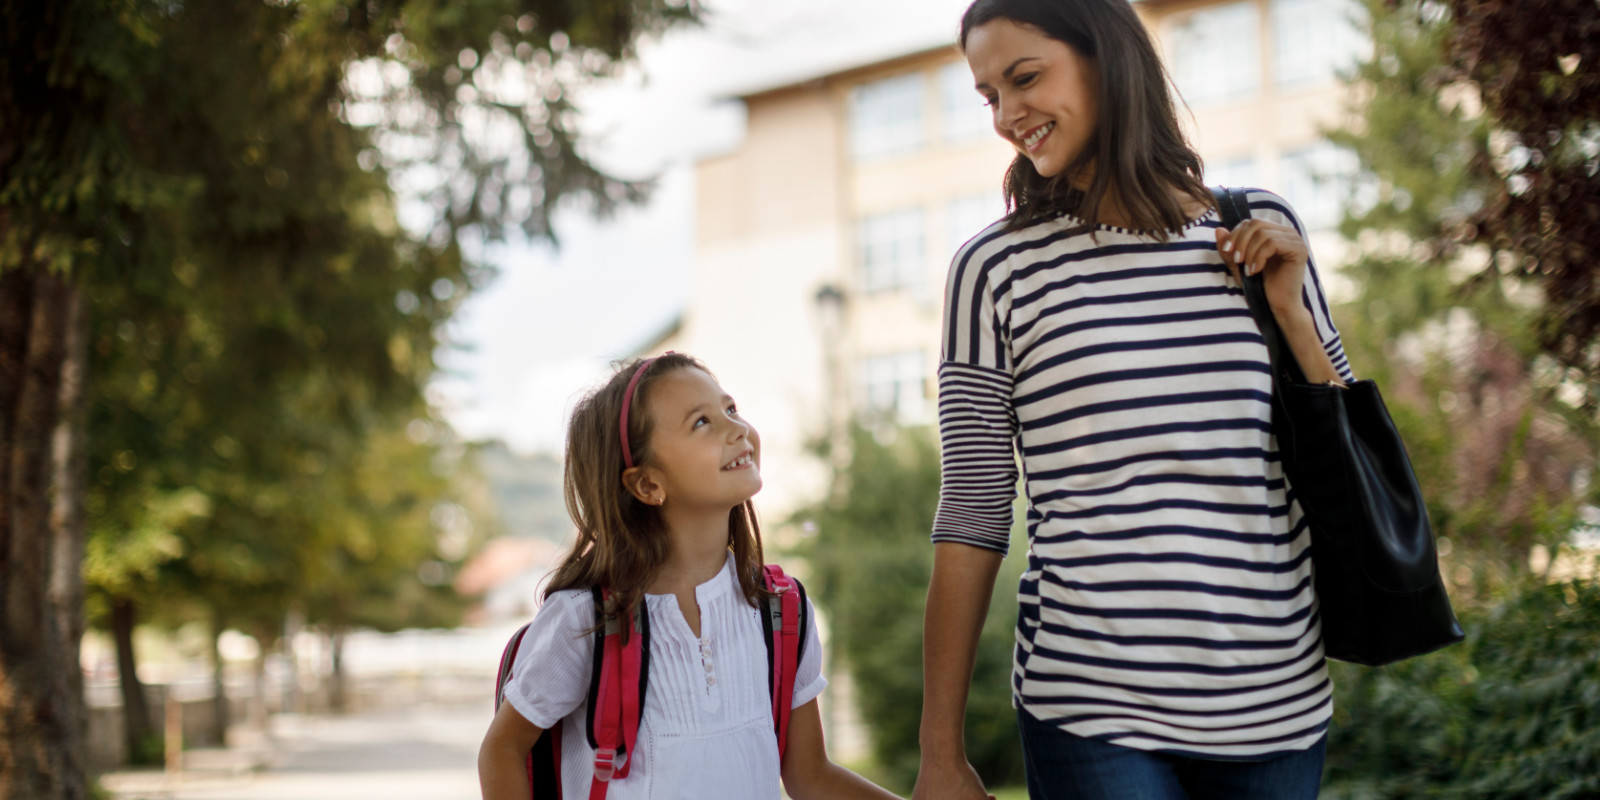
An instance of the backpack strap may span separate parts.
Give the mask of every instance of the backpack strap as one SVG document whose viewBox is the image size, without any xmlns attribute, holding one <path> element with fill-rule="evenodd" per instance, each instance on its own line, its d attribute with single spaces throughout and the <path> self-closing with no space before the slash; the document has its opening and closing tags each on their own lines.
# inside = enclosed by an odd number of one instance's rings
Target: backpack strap
<svg viewBox="0 0 1600 800">
<path fill-rule="evenodd" d="M 764 565 L 762 574 L 764 586 L 776 594 L 766 599 L 766 609 L 762 616 L 765 642 L 767 646 L 769 685 L 775 730 L 780 752 L 780 763 L 786 751 L 788 726 L 792 712 L 792 699 L 801 651 L 806 640 L 805 631 L 807 618 L 803 587 L 798 580 L 786 575 L 779 565 Z"/>
<path fill-rule="evenodd" d="M 505 687 L 510 677 L 512 667 L 521 641 L 532 623 L 526 623 L 513 634 L 503 651 L 499 663 L 494 701 L 494 708 L 497 713 L 504 700 L 505 694 Z"/>
<path fill-rule="evenodd" d="M 560 796 L 559 770 L 561 747 L 561 730 L 557 727 L 544 732 L 525 758 L 525 768 L 533 798 L 552 798 L 559 800 Z M 520 627 L 511 637 L 501 656 L 496 680 L 495 709 L 497 713 L 505 698 L 505 688 L 510 678 L 520 644 L 531 624 L 527 623 Z"/>
<path fill-rule="evenodd" d="M 608 589 L 595 588 L 596 612 L 600 625 L 596 632 L 597 638 L 589 697 L 588 735 L 595 752 L 594 771 L 590 795 L 591 800 L 604 800 L 612 778 L 626 778 L 637 739 L 647 686 L 649 624 L 647 607 L 641 602 L 638 615 L 631 620 L 632 633 L 625 644 L 622 639 L 624 621 L 605 612 L 606 602 L 612 596 Z"/>
</svg>

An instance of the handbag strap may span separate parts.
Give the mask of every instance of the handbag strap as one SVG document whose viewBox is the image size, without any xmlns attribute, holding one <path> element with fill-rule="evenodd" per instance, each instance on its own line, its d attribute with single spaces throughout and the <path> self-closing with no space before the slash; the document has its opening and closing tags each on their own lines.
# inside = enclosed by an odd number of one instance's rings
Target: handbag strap
<svg viewBox="0 0 1600 800">
<path fill-rule="evenodd" d="M 1245 276 L 1241 266 L 1242 288 L 1252 316 L 1266 343 L 1273 377 L 1304 384 L 1304 375 L 1295 359 L 1283 357 L 1288 348 L 1266 295 L 1263 274 Z M 1221 222 L 1225 229 L 1231 231 L 1243 221 L 1251 218 L 1247 196 L 1243 189 L 1228 187 L 1213 187 L 1211 191 L 1217 203 Z"/>
</svg>

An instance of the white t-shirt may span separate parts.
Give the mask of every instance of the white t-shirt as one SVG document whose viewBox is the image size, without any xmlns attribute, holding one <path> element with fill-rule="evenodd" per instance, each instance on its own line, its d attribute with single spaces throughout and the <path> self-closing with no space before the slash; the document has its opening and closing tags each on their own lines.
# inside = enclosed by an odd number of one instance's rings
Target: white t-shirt
<svg viewBox="0 0 1600 800">
<path fill-rule="evenodd" d="M 648 689 L 629 777 L 612 781 L 607 800 L 703 800 L 707 798 L 780 799 L 780 766 L 771 710 L 763 629 L 758 610 L 746 602 L 735 576 L 731 553 L 721 573 L 695 588 L 701 615 L 701 636 L 695 638 L 672 595 L 646 595 L 650 632 Z M 588 590 L 566 590 L 551 595 L 538 612 L 520 646 L 505 689 L 506 700 L 531 723 L 547 730 L 562 724 L 561 771 L 564 797 L 588 797 L 593 773 L 593 751 L 586 738 L 586 701 L 592 669 L 594 602 Z M 798 707 L 816 698 L 827 684 L 821 673 L 821 646 L 812 623 L 798 666 L 791 706 Z"/>
</svg>

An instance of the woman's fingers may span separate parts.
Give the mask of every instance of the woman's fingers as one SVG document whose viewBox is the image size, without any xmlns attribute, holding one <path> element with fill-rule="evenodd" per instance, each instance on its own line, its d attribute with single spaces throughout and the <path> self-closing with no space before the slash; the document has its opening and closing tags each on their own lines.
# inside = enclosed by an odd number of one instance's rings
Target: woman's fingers
<svg viewBox="0 0 1600 800">
<path fill-rule="evenodd" d="M 1242 280 L 1236 246 L 1230 234 L 1226 229 L 1219 226 L 1216 230 L 1216 237 L 1219 254 L 1237 282 Z"/>
<path fill-rule="evenodd" d="M 1226 238 L 1232 245 L 1232 253 L 1238 263 L 1242 265 L 1244 274 L 1251 275 L 1260 273 L 1274 257 L 1287 264 L 1302 263 L 1308 255 L 1303 239 L 1291 229 L 1258 220 L 1247 220 L 1235 228 Z"/>
</svg>

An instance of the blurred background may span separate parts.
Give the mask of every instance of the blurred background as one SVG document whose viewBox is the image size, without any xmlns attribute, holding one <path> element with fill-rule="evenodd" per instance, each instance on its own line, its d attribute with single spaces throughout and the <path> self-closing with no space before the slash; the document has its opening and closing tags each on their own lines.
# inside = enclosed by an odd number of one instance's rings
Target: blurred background
<svg viewBox="0 0 1600 800">
<path fill-rule="evenodd" d="M 47 4 L 4 0 L 0 23 L 0 588 L 0 797 L 476 797 L 475 749 L 490 716 L 494 670 L 506 637 L 537 610 L 542 585 L 573 533 L 560 495 L 563 430 L 572 402 L 623 358 L 675 349 L 703 358 L 763 434 L 765 488 L 758 498 L 770 557 L 803 576 L 820 606 L 830 681 L 823 706 L 833 757 L 906 794 L 917 769 L 921 628 L 938 483 L 935 376 L 944 272 L 958 246 L 1005 211 L 999 181 L 1010 159 L 952 42 L 964 0 L 302 0 L 68 0 Z M 1600 6 L 1586 0 L 1133 0 L 1165 58 L 1210 184 L 1269 187 L 1299 210 L 1355 372 L 1382 385 L 1429 499 L 1444 574 L 1470 637 L 1463 645 L 1378 671 L 1338 664 L 1325 797 L 1600 797 L 1600 491 L 1594 483 L 1600 391 Z M 971 760 L 1003 797 L 1022 797 L 1020 752 L 1007 688 L 1020 556 L 1003 567 L 977 665 L 967 731 Z"/>
</svg>

